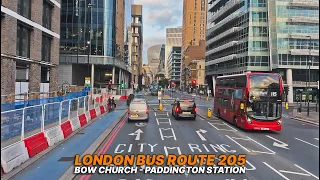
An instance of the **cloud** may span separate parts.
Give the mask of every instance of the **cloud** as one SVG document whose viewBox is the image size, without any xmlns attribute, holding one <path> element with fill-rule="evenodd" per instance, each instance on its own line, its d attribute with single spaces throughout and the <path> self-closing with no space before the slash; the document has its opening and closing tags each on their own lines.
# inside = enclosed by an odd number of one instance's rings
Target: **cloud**
<svg viewBox="0 0 320 180">
<path fill-rule="evenodd" d="M 180 21 L 182 24 L 182 13 L 178 12 L 180 11 L 165 9 L 157 9 L 151 10 L 149 9 L 145 14 L 145 20 L 144 18 L 145 23 L 146 23 L 159 30 L 161 30 L 165 28 L 165 27 L 169 27 L 173 25 L 174 24 L 180 24 Z"/>
<path fill-rule="evenodd" d="M 173 4 L 171 3 L 172 4 L 168 3 L 171 1 L 167 0 L 134 0 L 134 4 L 140 4 L 144 6 L 142 7 L 148 7 L 146 8 L 152 7 L 150 8 L 155 7 L 169 7 L 169 6 Z"/>
</svg>

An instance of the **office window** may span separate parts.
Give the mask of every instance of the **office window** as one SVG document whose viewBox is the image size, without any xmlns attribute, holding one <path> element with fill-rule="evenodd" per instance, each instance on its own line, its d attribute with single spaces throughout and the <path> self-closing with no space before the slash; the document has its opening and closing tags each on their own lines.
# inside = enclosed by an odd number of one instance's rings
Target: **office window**
<svg viewBox="0 0 320 180">
<path fill-rule="evenodd" d="M 43 61 L 50 62 L 51 50 L 51 42 L 52 38 L 45 34 L 43 34 L 42 37 L 42 53 L 41 60 Z"/>
<path fill-rule="evenodd" d="M 52 7 L 53 9 L 52 5 L 47 2 L 47 0 L 43 0 L 43 15 L 42 19 L 43 27 L 44 27 L 51 30 L 52 12 Z"/>
<path fill-rule="evenodd" d="M 29 19 L 31 18 L 31 0 L 18 0 L 18 14 L 19 14 Z"/>
<path fill-rule="evenodd" d="M 21 24 L 18 24 L 17 27 L 17 39 L 16 52 L 17 56 L 20 56 L 30 58 L 30 29 L 29 29 L 25 26 Z"/>
</svg>

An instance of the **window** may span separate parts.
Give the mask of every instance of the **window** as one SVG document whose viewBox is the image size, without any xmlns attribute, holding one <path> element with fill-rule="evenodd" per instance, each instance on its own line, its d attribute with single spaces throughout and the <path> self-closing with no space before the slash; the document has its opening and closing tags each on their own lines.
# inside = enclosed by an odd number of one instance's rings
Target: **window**
<svg viewBox="0 0 320 180">
<path fill-rule="evenodd" d="M 252 12 L 252 22 L 267 22 L 267 13 L 265 12 Z"/>
<path fill-rule="evenodd" d="M 46 29 L 51 29 L 52 13 L 52 7 L 53 9 L 52 5 L 47 2 L 47 0 L 44 0 L 43 3 L 43 15 L 42 19 L 43 27 L 48 28 Z"/>
<path fill-rule="evenodd" d="M 43 34 L 42 39 L 42 58 L 41 56 L 42 61 L 50 62 L 51 50 L 51 42 L 52 38 L 50 37 L 48 36 L 50 35 Z"/>
<path fill-rule="evenodd" d="M 30 58 L 30 29 L 25 26 L 25 25 L 18 23 L 17 28 L 17 37 L 16 54 L 19 56 Z"/>
<path fill-rule="evenodd" d="M 31 0 L 18 0 L 18 14 L 19 14 L 29 19 L 31 18 Z"/>
</svg>

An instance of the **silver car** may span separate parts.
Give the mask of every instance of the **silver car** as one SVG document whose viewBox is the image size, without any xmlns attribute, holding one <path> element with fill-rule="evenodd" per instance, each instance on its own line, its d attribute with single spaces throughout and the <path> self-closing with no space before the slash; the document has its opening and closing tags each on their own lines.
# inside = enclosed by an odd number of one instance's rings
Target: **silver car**
<svg viewBox="0 0 320 180">
<path fill-rule="evenodd" d="M 137 120 L 143 120 L 148 121 L 149 119 L 149 113 L 148 106 L 144 100 L 139 101 L 135 100 L 131 102 L 130 105 L 128 113 L 128 121 Z"/>
</svg>

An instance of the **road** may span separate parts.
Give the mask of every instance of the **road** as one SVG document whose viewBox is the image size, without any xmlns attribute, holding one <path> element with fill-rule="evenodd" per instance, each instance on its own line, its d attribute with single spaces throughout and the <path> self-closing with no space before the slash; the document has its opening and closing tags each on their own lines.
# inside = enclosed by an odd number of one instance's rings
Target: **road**
<svg viewBox="0 0 320 180">
<path fill-rule="evenodd" d="M 231 179 L 238 180 L 252 179 L 263 180 L 278 180 L 283 179 L 302 180 L 312 180 L 319 179 L 319 127 L 314 125 L 300 122 L 289 119 L 288 113 L 284 111 L 283 126 L 282 132 L 258 131 L 244 131 L 222 120 L 215 117 L 209 118 L 205 118 L 206 112 L 208 107 L 213 107 L 213 101 L 196 100 L 198 111 L 201 116 L 197 116 L 196 120 L 175 120 L 171 114 L 171 105 L 173 99 L 164 100 L 163 111 L 158 111 L 157 97 L 153 96 L 147 96 L 146 98 L 150 107 L 150 115 L 148 123 L 123 121 L 110 137 L 101 147 L 97 152 L 114 155 L 119 154 L 217 154 L 247 154 L 246 174 L 237 175 L 229 174 L 216 174 L 212 175 L 202 174 L 182 174 L 178 175 L 168 174 L 145 174 L 141 171 L 136 174 L 107 174 L 79 175 L 74 179 L 112 179 L 116 180 L 133 179 L 148 180 L 174 179 L 178 180 L 187 179 L 199 179 L 204 180 L 208 179 L 223 180 Z M 139 138 L 131 134 L 138 131 L 142 131 Z M 174 97 L 181 97 L 186 95 L 178 93 L 174 93 Z"/>
</svg>

